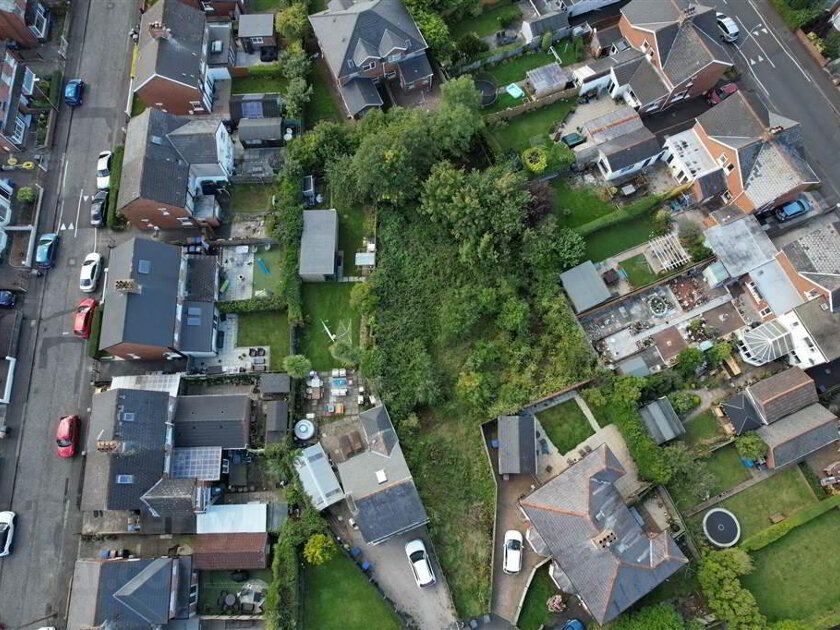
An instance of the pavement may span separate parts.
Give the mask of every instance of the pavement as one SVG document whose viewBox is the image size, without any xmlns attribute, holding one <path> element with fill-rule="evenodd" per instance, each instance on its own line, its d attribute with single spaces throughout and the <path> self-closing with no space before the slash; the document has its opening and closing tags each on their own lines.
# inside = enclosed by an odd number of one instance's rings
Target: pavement
<svg viewBox="0 0 840 630">
<path fill-rule="evenodd" d="M 80 413 L 85 432 L 91 396 L 92 363 L 87 357 L 84 343 L 71 335 L 71 312 L 81 296 L 78 287 L 79 264 L 85 255 L 95 249 L 107 256 L 108 246 L 116 243 L 113 233 L 100 234 L 88 224 L 89 197 L 95 192 L 95 166 L 98 153 L 113 146 L 123 132 L 130 59 L 128 33 L 137 21 L 139 8 L 136 0 L 112 0 L 91 10 L 91 0 L 74 0 L 67 19 L 72 19 L 65 77 L 82 77 L 87 85 L 84 105 L 74 110 L 61 106 L 48 172 L 39 175 L 45 194 L 38 232 L 60 230 L 57 266 L 40 278 L 32 278 L 20 307 L 24 316 L 12 399 L 5 418 L 12 431 L 10 438 L 0 443 L 0 509 L 12 509 L 18 516 L 12 555 L 0 560 L 0 621 L 12 628 L 34 628 L 47 625 L 63 628 L 81 521 L 79 510 L 83 457 L 62 461 L 54 453 L 54 430 L 60 414 Z"/>
</svg>

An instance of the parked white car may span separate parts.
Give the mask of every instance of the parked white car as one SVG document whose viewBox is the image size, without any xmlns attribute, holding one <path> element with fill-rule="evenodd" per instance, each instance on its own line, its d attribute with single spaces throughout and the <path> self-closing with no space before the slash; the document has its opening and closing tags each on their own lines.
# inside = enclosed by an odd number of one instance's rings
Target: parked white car
<svg viewBox="0 0 840 630">
<path fill-rule="evenodd" d="M 104 151 L 99 154 L 97 164 L 97 190 L 107 190 L 110 186 L 110 170 L 112 153 L 109 151 Z"/>
<path fill-rule="evenodd" d="M 86 256 L 81 267 L 80 276 L 80 290 L 84 293 L 91 293 L 95 291 L 97 287 L 101 273 L 102 263 L 102 257 L 99 253 L 93 252 Z"/>
<path fill-rule="evenodd" d="M 518 530 L 509 530 L 505 534 L 504 541 L 503 571 L 508 574 L 516 574 L 520 572 L 522 566 L 523 548 L 523 536 Z"/>
<path fill-rule="evenodd" d="M 0 557 L 8 556 L 10 553 L 14 532 L 14 527 L 15 513 L 10 511 L 6 511 L 4 512 L 0 512 Z"/>
<path fill-rule="evenodd" d="M 716 14 L 716 19 L 720 34 L 721 39 L 726 42 L 732 43 L 737 40 L 740 32 L 736 22 L 731 18 L 722 13 L 718 12 Z"/>
<path fill-rule="evenodd" d="M 435 584 L 436 580 L 424 542 L 420 539 L 416 539 L 409 542 L 405 545 L 405 551 L 411 566 L 415 581 L 420 588 Z"/>
</svg>

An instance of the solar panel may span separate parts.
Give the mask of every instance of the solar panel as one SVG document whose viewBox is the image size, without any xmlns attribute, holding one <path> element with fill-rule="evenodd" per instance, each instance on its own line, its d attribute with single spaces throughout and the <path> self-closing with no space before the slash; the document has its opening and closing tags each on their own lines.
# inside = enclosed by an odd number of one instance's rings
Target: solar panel
<svg viewBox="0 0 840 630">
<path fill-rule="evenodd" d="M 200 326 L 201 323 L 201 319 L 197 317 L 188 317 L 187 320 L 187 324 L 191 326 Z"/>
<path fill-rule="evenodd" d="M 173 449 L 172 468 L 172 475 L 177 478 L 188 478 L 206 481 L 215 481 L 220 479 L 222 452 L 222 447 L 191 447 L 187 448 L 177 448 Z"/>
<path fill-rule="evenodd" d="M 263 118 L 263 103 L 260 101 L 248 101 L 246 102 L 242 102 L 242 116 L 245 118 Z"/>
<path fill-rule="evenodd" d="M 188 306 L 188 314 L 191 315 L 201 315 L 202 311 L 201 307 L 190 306 L 189 308 Z"/>
<path fill-rule="evenodd" d="M 143 259 L 138 261 L 138 273 L 149 274 L 151 266 L 151 261 Z"/>
</svg>

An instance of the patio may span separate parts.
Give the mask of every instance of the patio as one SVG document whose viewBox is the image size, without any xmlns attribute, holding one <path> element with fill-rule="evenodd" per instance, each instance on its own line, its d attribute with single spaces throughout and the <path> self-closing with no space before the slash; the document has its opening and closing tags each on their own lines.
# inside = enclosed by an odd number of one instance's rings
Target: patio
<svg viewBox="0 0 840 630">
<path fill-rule="evenodd" d="M 234 314 L 228 314 L 219 322 L 217 356 L 211 357 L 194 359 L 192 366 L 209 374 L 224 374 L 267 371 L 270 360 L 270 346 L 237 346 L 238 322 L 238 316 Z"/>
<path fill-rule="evenodd" d="M 229 247 L 223 248 L 221 256 L 221 282 L 220 301 L 232 301 L 249 299 L 253 297 L 254 255 L 255 246 L 245 245 Z"/>
</svg>

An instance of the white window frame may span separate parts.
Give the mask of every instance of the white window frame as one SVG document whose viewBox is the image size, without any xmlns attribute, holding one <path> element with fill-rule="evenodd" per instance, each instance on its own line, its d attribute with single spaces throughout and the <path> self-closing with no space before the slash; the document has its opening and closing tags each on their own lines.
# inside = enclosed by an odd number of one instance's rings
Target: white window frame
<svg viewBox="0 0 840 630">
<path fill-rule="evenodd" d="M 734 170 L 735 166 L 733 163 L 730 163 L 725 166 L 726 173 L 728 174 L 732 172 Z"/>
<path fill-rule="evenodd" d="M 377 67 L 377 63 L 374 59 L 373 61 L 364 64 L 362 68 L 365 71 L 373 70 Z"/>
<path fill-rule="evenodd" d="M 759 316 L 763 318 L 768 316 L 772 314 L 773 310 L 769 307 L 766 307 L 760 311 L 759 312 Z"/>
<path fill-rule="evenodd" d="M 264 44 L 264 38 L 262 37 L 251 37 L 250 39 L 250 43 L 256 45 L 260 45 Z"/>
<path fill-rule="evenodd" d="M 721 153 L 717 159 L 718 163 L 722 166 L 726 165 L 729 160 L 729 156 L 724 153 Z"/>
<path fill-rule="evenodd" d="M 728 203 L 732 200 L 732 196 L 730 192 L 731 191 L 725 190 L 722 194 L 721 196 L 723 201 Z"/>
</svg>

